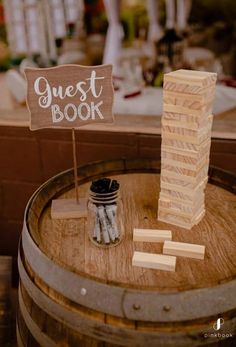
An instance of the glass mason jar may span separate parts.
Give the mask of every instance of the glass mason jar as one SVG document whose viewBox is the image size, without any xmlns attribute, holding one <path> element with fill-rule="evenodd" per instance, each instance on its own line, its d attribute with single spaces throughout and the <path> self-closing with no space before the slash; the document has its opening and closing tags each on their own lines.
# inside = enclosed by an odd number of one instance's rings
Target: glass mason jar
<svg viewBox="0 0 236 347">
<path fill-rule="evenodd" d="M 104 178 L 92 182 L 89 193 L 88 213 L 87 226 L 88 234 L 91 241 L 96 245 L 100 247 L 112 247 L 117 245 L 121 242 L 123 235 L 123 226 L 122 217 L 123 213 L 122 204 L 120 197 L 119 183 L 115 180 L 108 178 Z"/>
</svg>

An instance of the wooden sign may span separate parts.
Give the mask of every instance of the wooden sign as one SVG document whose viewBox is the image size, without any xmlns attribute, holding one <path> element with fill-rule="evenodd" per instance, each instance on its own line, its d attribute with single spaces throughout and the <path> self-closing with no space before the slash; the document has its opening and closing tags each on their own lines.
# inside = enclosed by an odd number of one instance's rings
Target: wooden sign
<svg viewBox="0 0 236 347">
<path fill-rule="evenodd" d="M 72 132 L 73 158 L 74 170 L 75 192 L 75 199 L 64 199 L 52 200 L 51 211 L 51 219 L 79 218 L 87 216 L 87 199 L 83 198 L 79 198 L 77 162 L 75 132 L 75 128 L 91 123 L 109 123 L 113 122 L 113 115 L 112 110 L 113 102 L 112 65 L 89 66 L 69 65 L 64 65 L 51 68 L 38 69 L 32 68 L 25 69 L 25 73 L 27 81 L 27 104 L 31 116 L 30 129 L 35 130 L 43 128 L 70 128 Z"/>
<path fill-rule="evenodd" d="M 112 111 L 113 99 L 112 72 L 112 65 L 89 66 L 69 65 L 64 65 L 50 68 L 29 68 L 25 69 L 25 73 L 28 85 L 27 92 L 27 103 L 31 116 L 30 128 L 33 130 L 44 128 L 77 128 L 83 125 L 91 123 L 109 123 L 113 122 L 113 115 Z"/>
</svg>

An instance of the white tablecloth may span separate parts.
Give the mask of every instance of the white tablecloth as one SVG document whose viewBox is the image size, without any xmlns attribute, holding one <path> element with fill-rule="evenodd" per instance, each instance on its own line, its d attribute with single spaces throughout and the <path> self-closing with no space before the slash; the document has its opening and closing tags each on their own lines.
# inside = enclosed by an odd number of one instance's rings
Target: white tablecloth
<svg viewBox="0 0 236 347">
<path fill-rule="evenodd" d="M 155 115 L 160 116 L 162 113 L 162 88 L 158 88 L 146 87 L 140 96 L 124 99 L 122 91 L 116 91 L 114 101 L 114 113 L 117 114 L 144 115 Z M 216 115 L 236 107 L 236 88 L 232 88 L 220 85 L 217 85 L 216 88 L 215 98 L 213 108 L 213 114 Z"/>
</svg>

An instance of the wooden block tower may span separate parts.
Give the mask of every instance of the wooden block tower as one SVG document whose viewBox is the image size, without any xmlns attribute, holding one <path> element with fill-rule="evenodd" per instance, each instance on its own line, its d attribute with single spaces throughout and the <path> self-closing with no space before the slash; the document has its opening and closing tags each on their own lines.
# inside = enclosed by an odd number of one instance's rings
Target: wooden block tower
<svg viewBox="0 0 236 347">
<path fill-rule="evenodd" d="M 162 129 L 161 164 L 161 190 L 159 198 L 158 215 L 158 219 L 162 221 L 189 229 L 200 222 L 203 217 L 205 212 L 204 197 L 204 190 L 206 186 L 208 175 L 210 143 L 211 145 L 212 109 L 217 75 L 214 73 L 186 70 L 178 70 L 165 74 L 164 79 Z"/>
</svg>

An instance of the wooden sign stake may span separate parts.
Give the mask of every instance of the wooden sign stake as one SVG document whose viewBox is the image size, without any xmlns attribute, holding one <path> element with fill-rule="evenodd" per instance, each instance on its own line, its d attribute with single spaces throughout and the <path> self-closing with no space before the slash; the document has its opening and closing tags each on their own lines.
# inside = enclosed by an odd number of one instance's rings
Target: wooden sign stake
<svg viewBox="0 0 236 347">
<path fill-rule="evenodd" d="M 75 130 L 76 129 L 72 128 L 72 136 L 73 152 L 73 159 L 74 175 L 75 189 L 76 197 L 76 201 L 78 205 L 79 203 L 79 198 L 78 185 L 77 168 L 77 162 L 76 147 L 75 134 Z"/>
<path fill-rule="evenodd" d="M 87 215 L 87 199 L 83 198 L 79 198 L 79 189 L 78 182 L 77 163 L 76 146 L 75 135 L 75 130 L 76 129 L 72 128 L 72 135 L 73 157 L 74 180 L 75 188 L 75 198 L 69 199 L 62 199 L 52 200 L 51 213 L 52 220 L 53 219 L 60 219 L 79 218 L 86 217 Z"/>
<path fill-rule="evenodd" d="M 35 130 L 45 128 L 67 128 L 72 129 L 73 163 L 75 191 L 75 197 L 72 199 L 62 199 L 52 200 L 51 211 L 51 219 L 58 219 L 79 218 L 87 216 L 87 199 L 83 198 L 79 198 L 75 133 L 75 129 L 86 124 L 99 123 L 113 123 L 113 117 L 112 108 L 113 104 L 112 65 L 89 66 L 67 65 L 43 69 L 26 69 L 25 72 L 27 83 L 27 105 L 30 112 L 30 129 Z"/>
</svg>

